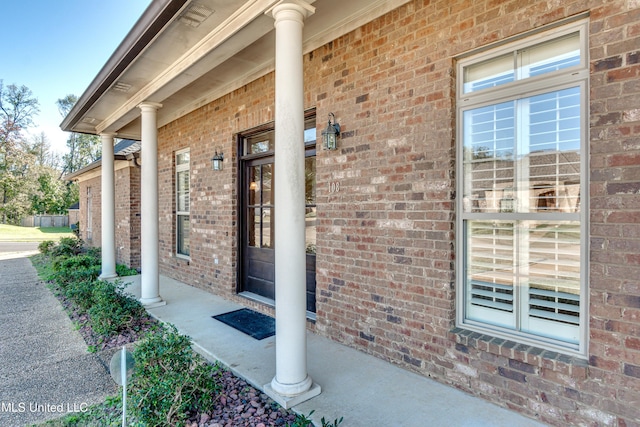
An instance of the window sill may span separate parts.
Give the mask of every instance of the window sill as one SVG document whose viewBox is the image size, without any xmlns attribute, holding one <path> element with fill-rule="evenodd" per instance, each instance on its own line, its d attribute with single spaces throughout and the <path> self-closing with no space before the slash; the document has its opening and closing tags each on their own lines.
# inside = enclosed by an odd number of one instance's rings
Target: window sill
<svg viewBox="0 0 640 427">
<path fill-rule="evenodd" d="M 175 254 L 174 257 L 177 260 L 185 262 L 189 265 L 191 260 L 191 258 L 190 257 L 185 255 Z"/>
<path fill-rule="evenodd" d="M 463 353 L 468 354 L 474 350 L 508 358 L 511 367 L 532 373 L 539 368 L 545 368 L 569 373 L 573 376 L 587 378 L 588 361 L 582 358 L 509 340 L 461 328 L 455 326 L 450 333 L 456 344 L 455 349 Z"/>
</svg>

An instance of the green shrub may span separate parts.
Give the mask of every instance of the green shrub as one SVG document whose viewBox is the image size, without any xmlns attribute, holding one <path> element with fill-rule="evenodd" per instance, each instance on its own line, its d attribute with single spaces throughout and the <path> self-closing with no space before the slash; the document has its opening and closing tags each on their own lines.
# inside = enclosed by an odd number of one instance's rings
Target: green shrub
<svg viewBox="0 0 640 427">
<path fill-rule="evenodd" d="M 83 249 L 83 241 L 76 237 L 62 237 L 59 242 L 56 246 L 51 252 L 52 256 L 59 257 L 61 256 L 66 257 L 77 255 L 81 253 Z"/>
<path fill-rule="evenodd" d="M 313 427 L 313 423 L 310 417 L 316 411 L 312 409 L 308 415 L 301 414 L 297 414 L 295 419 L 293 423 L 288 426 L 290 427 Z M 334 419 L 332 422 L 322 417 L 321 422 L 323 427 L 338 427 L 343 421 L 343 416 L 338 419 Z"/>
<path fill-rule="evenodd" d="M 174 326 L 159 327 L 139 343 L 134 352 L 136 366 L 130 387 L 131 402 L 137 417 L 150 427 L 175 425 L 186 420 L 190 412 L 196 410 L 206 413 L 213 410 L 219 386 L 215 381 L 213 375 L 218 368 L 207 363 L 191 349 L 191 341 L 189 337 L 179 334 Z"/>
<path fill-rule="evenodd" d="M 97 279 L 100 273 L 101 265 L 100 259 L 87 254 L 72 256 L 67 257 L 63 256 L 59 256 L 55 258 L 52 265 L 54 272 L 51 278 L 66 292 L 67 285 L 78 282 L 93 281 Z"/>
<path fill-rule="evenodd" d="M 137 270 L 133 268 L 127 267 L 126 265 L 118 264 L 116 266 L 116 272 L 118 276 L 122 277 L 126 276 L 130 276 L 139 274 Z"/>
<path fill-rule="evenodd" d="M 125 287 L 120 280 L 114 283 L 98 280 L 93 283 L 91 306 L 88 311 L 92 328 L 96 334 L 107 336 L 111 336 L 127 329 L 134 323 L 135 319 L 144 316 L 146 312 L 140 302 L 133 298 L 122 293 Z"/>
<path fill-rule="evenodd" d="M 101 248 L 99 247 L 89 247 L 87 248 L 83 247 L 82 251 L 86 254 L 94 258 L 99 261 L 101 261 Z"/>
<path fill-rule="evenodd" d="M 87 312 L 94 304 L 94 289 L 96 281 L 94 280 L 83 280 L 81 281 L 77 281 L 67 285 L 64 289 L 66 298 L 71 299 L 76 306 L 83 312 Z"/>
<path fill-rule="evenodd" d="M 51 252 L 56 245 L 57 244 L 53 241 L 42 241 L 38 246 L 38 251 L 44 255 L 50 255 Z"/>
</svg>

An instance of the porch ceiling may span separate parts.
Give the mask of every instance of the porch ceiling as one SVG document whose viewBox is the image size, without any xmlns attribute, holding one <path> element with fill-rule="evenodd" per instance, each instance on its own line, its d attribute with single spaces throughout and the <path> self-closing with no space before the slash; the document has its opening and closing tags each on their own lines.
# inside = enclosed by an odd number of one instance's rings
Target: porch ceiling
<svg viewBox="0 0 640 427">
<path fill-rule="evenodd" d="M 142 101 L 160 102 L 164 106 L 158 112 L 158 125 L 162 126 L 191 111 L 228 93 L 274 69 L 275 35 L 273 18 L 264 14 L 280 0 L 154 0 L 61 124 L 62 130 L 93 134 L 116 132 L 119 138 L 140 139 L 140 113 L 137 107 Z M 303 35 L 304 51 L 306 53 L 404 4 L 409 0 L 308 0 L 317 10 L 305 22 Z"/>
</svg>

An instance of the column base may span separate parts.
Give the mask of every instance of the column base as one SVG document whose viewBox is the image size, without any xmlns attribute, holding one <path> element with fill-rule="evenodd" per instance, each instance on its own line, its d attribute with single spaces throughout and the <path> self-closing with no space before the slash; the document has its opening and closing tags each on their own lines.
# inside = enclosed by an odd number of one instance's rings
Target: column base
<svg viewBox="0 0 640 427">
<path fill-rule="evenodd" d="M 276 391 L 272 385 L 272 384 L 275 379 L 271 383 L 264 385 L 264 393 L 270 397 L 284 408 L 289 409 L 296 405 L 297 405 L 321 394 L 321 386 L 312 382 L 311 387 L 300 393 L 293 395 L 283 395 Z"/>
<path fill-rule="evenodd" d="M 102 274 L 97 278 L 101 280 L 105 280 L 112 279 L 118 277 L 117 273 L 113 272 L 115 273 L 110 273 Z"/>
<path fill-rule="evenodd" d="M 163 300 L 159 295 L 158 297 L 152 298 L 140 298 L 140 303 L 147 309 L 154 308 L 166 305 L 168 303 L 167 302 Z"/>
</svg>

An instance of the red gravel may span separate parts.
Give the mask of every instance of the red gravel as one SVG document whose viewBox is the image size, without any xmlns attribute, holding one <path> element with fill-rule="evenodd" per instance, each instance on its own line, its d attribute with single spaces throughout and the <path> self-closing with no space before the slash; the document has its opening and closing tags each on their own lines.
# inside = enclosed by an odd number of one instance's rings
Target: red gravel
<svg viewBox="0 0 640 427">
<path fill-rule="evenodd" d="M 217 374 L 217 382 L 221 387 L 220 393 L 213 398 L 218 401 L 212 414 L 194 414 L 185 425 L 189 427 L 249 427 L 287 426 L 295 421 L 295 413 L 284 409 L 267 396 L 230 372 L 222 369 Z"/>
</svg>

